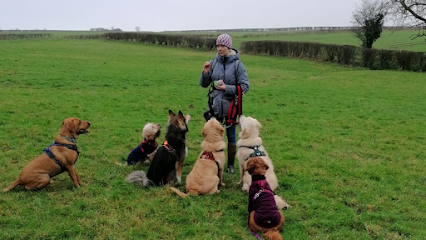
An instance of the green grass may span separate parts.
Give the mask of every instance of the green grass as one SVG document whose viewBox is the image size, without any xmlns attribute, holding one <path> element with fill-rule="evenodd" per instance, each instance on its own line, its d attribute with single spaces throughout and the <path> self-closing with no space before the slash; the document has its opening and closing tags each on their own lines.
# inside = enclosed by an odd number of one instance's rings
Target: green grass
<svg viewBox="0 0 426 240">
<path fill-rule="evenodd" d="M 80 157 L 75 167 L 83 182 L 82 188 L 75 188 L 66 173 L 56 176 L 48 188 L 35 192 L 28 192 L 19 187 L 6 194 L 0 192 L 0 239 L 45 239 L 49 238 L 92 239 L 254 239 L 247 229 L 247 196 L 236 183 L 239 175 L 225 174 L 225 186 L 218 195 L 182 199 L 163 188 L 141 189 L 125 182 L 126 176 L 133 170 L 148 170 L 147 164 L 130 167 L 118 167 L 113 162 L 123 161 L 141 139 L 140 133 L 145 122 L 159 122 L 165 130 L 168 109 L 191 114 L 188 138 L 189 155 L 185 162 L 183 180 L 191 169 L 200 151 L 201 129 L 204 122 L 202 114 L 206 109 L 206 90 L 197 85 L 204 61 L 209 60 L 216 53 L 146 45 L 136 43 L 53 39 L 49 40 L 32 40 L 2 41 L 0 45 L 0 184 L 2 189 L 16 179 L 21 169 L 53 141 L 64 118 L 73 116 L 92 121 L 91 133 L 79 137 Z M 244 99 L 244 114 L 258 119 L 262 124 L 261 136 L 274 164 L 280 184 L 277 194 L 285 197 L 293 209 L 283 212 L 286 218 L 283 235 L 286 239 L 421 239 L 425 237 L 426 207 L 425 145 L 426 87 L 424 74 L 394 71 L 373 71 L 294 59 L 242 55 L 241 59 L 249 74 L 251 89 Z M 157 143 L 164 140 L 164 131 Z"/>
</svg>

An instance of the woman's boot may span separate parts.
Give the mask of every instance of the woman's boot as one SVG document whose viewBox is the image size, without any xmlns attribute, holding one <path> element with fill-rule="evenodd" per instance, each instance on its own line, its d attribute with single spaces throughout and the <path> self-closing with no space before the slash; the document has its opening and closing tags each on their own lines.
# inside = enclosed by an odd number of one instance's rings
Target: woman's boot
<svg viewBox="0 0 426 240">
<path fill-rule="evenodd" d="M 236 143 L 228 143 L 228 150 L 227 148 L 228 154 L 228 159 L 227 168 L 227 172 L 233 174 L 234 172 L 234 165 L 236 150 Z"/>
</svg>

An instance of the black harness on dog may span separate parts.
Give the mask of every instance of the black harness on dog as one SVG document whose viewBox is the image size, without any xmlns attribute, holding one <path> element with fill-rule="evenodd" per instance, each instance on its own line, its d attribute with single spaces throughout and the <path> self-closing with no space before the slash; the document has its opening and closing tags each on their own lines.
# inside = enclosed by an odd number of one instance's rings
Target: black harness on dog
<svg viewBox="0 0 426 240">
<path fill-rule="evenodd" d="M 77 146 L 78 145 L 68 144 L 62 144 L 55 142 L 54 143 L 50 145 L 47 149 L 45 147 L 43 150 L 49 158 L 50 158 L 61 168 L 61 172 L 67 171 L 66 167 L 57 159 L 51 151 L 50 148 L 53 146 L 58 146 L 65 147 L 71 150 L 73 150 L 77 152 L 77 157 L 74 163 L 74 164 L 76 163 L 79 156 L 79 152 Z"/>
<path fill-rule="evenodd" d="M 255 146 L 239 146 L 242 147 L 249 148 L 254 150 L 254 152 L 250 154 L 246 160 L 244 161 L 246 161 L 251 158 L 254 157 L 262 156 L 266 156 L 266 154 L 262 151 L 259 150 L 259 147 L 262 145 L 257 145 Z"/>
</svg>

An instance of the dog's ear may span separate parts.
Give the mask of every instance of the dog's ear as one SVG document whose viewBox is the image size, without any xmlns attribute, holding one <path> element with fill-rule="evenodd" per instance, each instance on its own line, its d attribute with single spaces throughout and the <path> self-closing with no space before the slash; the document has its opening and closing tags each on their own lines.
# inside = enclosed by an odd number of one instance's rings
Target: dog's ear
<svg viewBox="0 0 426 240">
<path fill-rule="evenodd" d="M 76 132 L 74 121 L 74 120 L 69 119 L 65 119 L 62 124 L 63 128 L 64 127 L 71 132 Z"/>
<path fill-rule="evenodd" d="M 175 115 L 173 111 L 169 109 L 168 120 L 168 124 L 170 124 L 170 121 Z"/>
<path fill-rule="evenodd" d="M 169 117 L 174 116 L 175 116 L 175 115 L 173 111 L 169 109 Z"/>
<path fill-rule="evenodd" d="M 250 165 L 247 171 L 248 171 L 250 175 L 253 175 L 254 171 L 255 171 L 256 167 L 253 163 L 252 165 Z"/>
<path fill-rule="evenodd" d="M 250 136 L 250 130 L 248 128 L 244 128 L 241 133 L 242 138 L 245 139 L 249 138 Z"/>
<path fill-rule="evenodd" d="M 262 127 L 261 123 L 260 122 L 256 120 L 256 127 L 257 129 L 261 129 Z"/>
<path fill-rule="evenodd" d="M 204 128 L 203 128 L 201 132 L 201 133 L 205 139 L 206 135 Z"/>
<path fill-rule="evenodd" d="M 188 114 L 187 114 L 183 117 L 185 117 L 185 120 L 188 125 L 189 120 L 190 122 L 191 116 Z"/>
</svg>

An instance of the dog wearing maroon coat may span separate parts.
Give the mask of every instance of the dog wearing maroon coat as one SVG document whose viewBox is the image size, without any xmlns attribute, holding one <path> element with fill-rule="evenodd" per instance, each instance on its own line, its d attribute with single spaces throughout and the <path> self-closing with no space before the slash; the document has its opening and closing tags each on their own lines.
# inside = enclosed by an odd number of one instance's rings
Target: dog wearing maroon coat
<svg viewBox="0 0 426 240">
<path fill-rule="evenodd" d="M 255 232 L 261 232 L 266 239 L 275 240 L 279 240 L 284 239 L 280 233 L 282 229 L 284 221 L 285 220 L 281 210 L 277 209 L 274 195 L 267 181 L 265 176 L 268 166 L 261 157 L 253 157 L 247 164 L 247 170 L 253 179 L 249 191 L 249 200 L 248 209 L 249 217 L 248 222 L 250 230 L 255 234 Z"/>
</svg>

